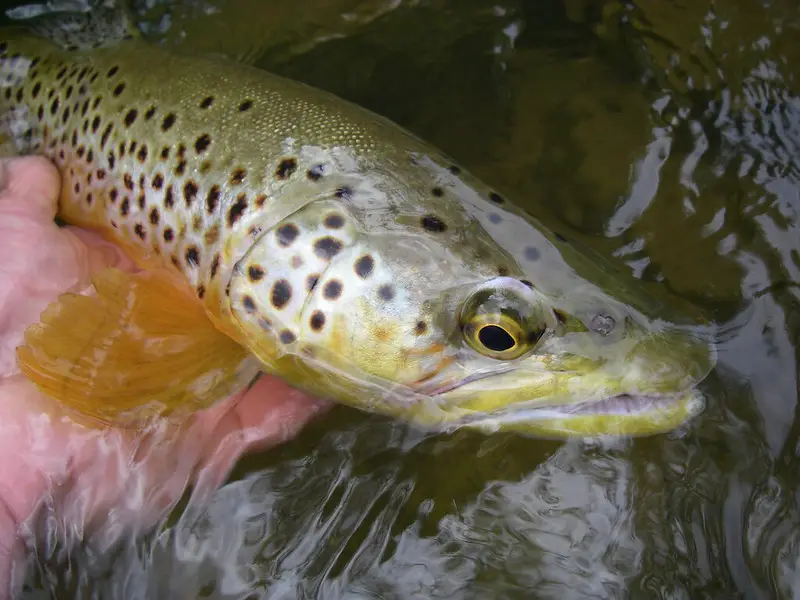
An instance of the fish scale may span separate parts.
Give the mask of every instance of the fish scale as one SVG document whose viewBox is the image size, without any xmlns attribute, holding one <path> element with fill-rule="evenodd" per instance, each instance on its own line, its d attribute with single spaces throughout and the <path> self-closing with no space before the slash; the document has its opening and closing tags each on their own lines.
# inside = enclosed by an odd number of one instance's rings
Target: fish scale
<svg viewBox="0 0 800 600">
<path fill-rule="evenodd" d="M 247 352 L 263 368 L 310 392 L 428 425 L 498 426 L 485 416 L 501 408 L 510 427 L 560 436 L 574 432 L 651 432 L 671 428 L 697 411 L 693 387 L 710 368 L 708 348 L 690 336 L 663 328 L 629 303 L 644 297 L 588 261 L 564 237 L 549 231 L 439 151 L 385 119 L 324 92 L 241 64 L 171 53 L 136 39 L 87 50 L 85 40 L 69 51 L 21 30 L 5 30 L 0 38 L 0 128 L 16 152 L 41 153 L 53 160 L 63 177 L 58 214 L 65 222 L 98 231 L 124 248 L 141 266 L 168 269 L 186 284 L 207 318 L 161 301 L 170 283 L 110 275 L 95 282 L 99 299 L 70 300 L 72 308 L 129 319 L 157 339 L 165 327 L 191 341 L 195 358 L 168 354 L 180 343 L 144 349 L 136 338 L 70 340 L 68 309 L 49 311 L 27 337 L 20 354 L 23 371 L 54 395 L 102 421 L 137 407 L 136 390 L 168 407 L 189 401 L 199 388 L 210 401 L 217 381 L 230 385 L 249 370 L 239 363 Z M 648 404 L 652 409 L 611 415 L 559 413 L 556 407 L 622 394 L 627 401 L 672 392 L 675 400 Z M 117 301 L 123 289 L 140 296 L 142 309 L 129 315 Z M 114 359 L 99 367 L 89 349 L 113 345 Z M 136 381 L 136 360 L 152 366 L 148 381 Z M 125 406 L 115 398 L 120 373 L 127 375 Z M 63 373 L 61 355 L 75 353 L 75 367 Z M 547 407 L 547 419 L 530 413 L 531 402 Z M 99 379 L 89 385 L 76 374 L 86 372 Z"/>
</svg>

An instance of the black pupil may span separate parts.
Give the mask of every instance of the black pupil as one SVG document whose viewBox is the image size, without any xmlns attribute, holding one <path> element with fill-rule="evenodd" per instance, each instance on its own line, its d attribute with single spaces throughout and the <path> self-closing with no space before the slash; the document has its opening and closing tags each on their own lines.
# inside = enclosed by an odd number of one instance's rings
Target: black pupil
<svg viewBox="0 0 800 600">
<path fill-rule="evenodd" d="M 488 349 L 496 352 L 500 352 L 508 350 L 514 347 L 516 343 L 513 337 L 507 331 L 500 327 L 495 325 L 487 325 L 479 330 L 478 337 L 482 345 Z"/>
</svg>

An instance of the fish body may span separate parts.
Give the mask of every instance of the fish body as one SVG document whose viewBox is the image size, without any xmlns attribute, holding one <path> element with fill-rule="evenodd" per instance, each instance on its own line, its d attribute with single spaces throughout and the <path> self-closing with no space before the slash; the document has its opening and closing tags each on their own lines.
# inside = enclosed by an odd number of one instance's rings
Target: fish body
<svg viewBox="0 0 800 600">
<path fill-rule="evenodd" d="M 202 314 L 226 342 L 209 335 L 202 344 L 186 322 L 191 351 L 157 349 L 137 354 L 139 363 L 190 365 L 192 352 L 205 354 L 203 365 L 216 354 L 230 358 L 230 373 L 210 380 L 239 381 L 256 366 L 304 389 L 360 408 L 401 417 L 423 425 L 507 428 L 556 436 L 612 433 L 639 434 L 670 430 L 698 411 L 696 387 L 715 362 L 709 345 L 638 310 L 649 301 L 633 288 L 596 268 L 565 239 L 551 232 L 447 156 L 386 119 L 329 94 L 246 65 L 170 53 L 136 39 L 100 48 L 67 50 L 21 29 L 9 29 L 0 34 L 0 110 L 3 132 L 17 153 L 45 154 L 63 175 L 58 216 L 68 223 L 97 231 L 124 248 L 142 267 L 159 269 L 187 293 L 180 302 L 201 308 L 184 310 L 165 299 L 169 285 L 110 278 L 105 288 L 146 294 L 162 316 L 148 321 L 155 331 Z M 80 387 L 83 411 L 112 421 L 116 407 L 92 404 L 92 382 L 65 385 L 63 369 L 54 375 L 37 349 L 63 332 L 65 309 L 53 310 L 20 354 L 23 370 L 36 382 L 60 380 L 48 390 L 69 405 Z M 176 390 L 188 380 L 178 375 L 167 381 L 154 366 L 150 379 Z M 123 311 L 109 290 L 99 312 Z M 104 369 L 122 368 L 129 351 L 120 350 Z M 82 355 L 72 360 L 99 360 Z"/>
</svg>

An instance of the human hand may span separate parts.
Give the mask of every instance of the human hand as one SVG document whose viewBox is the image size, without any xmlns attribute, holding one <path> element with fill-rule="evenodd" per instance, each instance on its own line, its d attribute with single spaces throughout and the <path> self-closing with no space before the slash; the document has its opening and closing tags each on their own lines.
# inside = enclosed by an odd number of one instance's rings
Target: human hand
<svg viewBox="0 0 800 600">
<path fill-rule="evenodd" d="M 118 531 L 120 527 L 151 527 L 181 496 L 190 483 L 201 493 L 208 493 L 221 483 L 236 460 L 246 451 L 270 446 L 291 438 L 310 420 L 328 404 L 291 388 L 275 377 L 263 376 L 253 387 L 193 416 L 178 428 L 165 422 L 150 428 L 145 434 L 118 429 L 91 430 L 76 424 L 56 402 L 40 393 L 16 368 L 15 348 L 21 344 L 26 326 L 37 321 L 42 310 L 62 293 L 89 291 L 91 274 L 108 265 L 132 270 L 133 266 L 117 249 L 92 234 L 72 228 L 58 228 L 53 222 L 60 183 L 56 169 L 43 158 L 32 157 L 0 161 L 0 600 L 7 598 L 21 569 L 23 552 L 20 529 L 45 495 L 58 485 L 63 518 L 91 532 Z"/>
</svg>

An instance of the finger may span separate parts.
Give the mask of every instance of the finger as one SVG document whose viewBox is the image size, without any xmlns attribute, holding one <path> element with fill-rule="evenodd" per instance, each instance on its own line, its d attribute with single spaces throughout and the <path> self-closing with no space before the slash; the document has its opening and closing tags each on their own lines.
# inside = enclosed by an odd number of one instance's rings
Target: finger
<svg viewBox="0 0 800 600">
<path fill-rule="evenodd" d="M 44 157 L 29 156 L 25 157 L 0 160 L 0 214 L 9 213 L 29 216 L 33 216 L 44 221 L 52 221 L 56 213 L 60 184 L 60 176 L 54 165 Z"/>
</svg>

